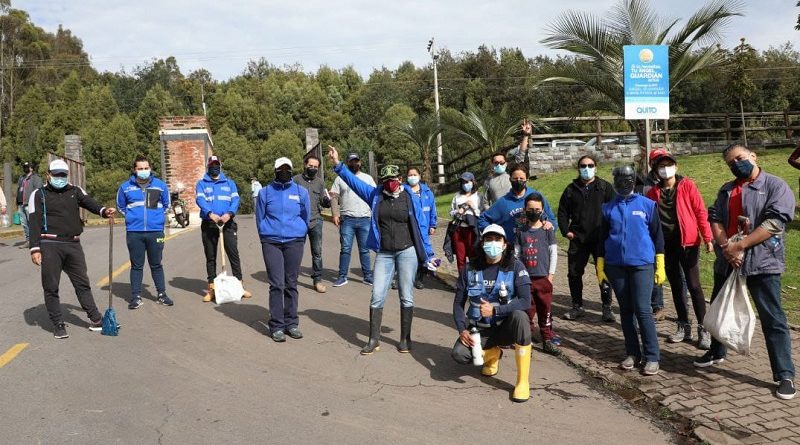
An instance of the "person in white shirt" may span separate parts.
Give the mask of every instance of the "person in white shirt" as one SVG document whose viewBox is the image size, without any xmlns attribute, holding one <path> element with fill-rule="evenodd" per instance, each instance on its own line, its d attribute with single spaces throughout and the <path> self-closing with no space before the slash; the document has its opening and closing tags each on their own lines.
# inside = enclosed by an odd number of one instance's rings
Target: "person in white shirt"
<svg viewBox="0 0 800 445">
<path fill-rule="evenodd" d="M 466 259 L 473 256 L 477 233 L 477 219 L 480 215 L 481 198 L 477 191 L 475 178 L 472 172 L 464 172 L 460 178 L 460 189 L 453 197 L 450 214 L 456 225 L 451 236 L 452 249 L 455 255 L 458 269 L 461 273 L 465 269 Z"/>
<path fill-rule="evenodd" d="M 258 181 L 256 177 L 251 177 L 251 187 L 253 206 L 253 212 L 255 215 L 255 211 L 259 193 L 262 188 L 262 184 Z"/>
</svg>

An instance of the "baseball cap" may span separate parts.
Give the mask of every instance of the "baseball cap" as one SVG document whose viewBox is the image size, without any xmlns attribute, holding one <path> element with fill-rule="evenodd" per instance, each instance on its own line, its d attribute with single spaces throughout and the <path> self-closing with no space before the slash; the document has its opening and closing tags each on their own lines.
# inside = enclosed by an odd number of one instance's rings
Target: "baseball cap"
<svg viewBox="0 0 800 445">
<path fill-rule="evenodd" d="M 379 177 L 381 180 L 392 177 L 396 177 L 400 176 L 400 171 L 398 165 L 388 164 L 381 168 Z"/>
<path fill-rule="evenodd" d="M 277 169 L 284 165 L 288 165 L 292 170 L 293 166 L 293 165 L 290 159 L 286 157 L 281 157 L 276 160 L 274 165 L 274 169 L 278 170 Z"/>
<path fill-rule="evenodd" d="M 207 165 L 208 166 L 210 166 L 215 163 L 221 165 L 221 162 L 217 156 L 211 156 L 208 158 Z"/>
<path fill-rule="evenodd" d="M 505 230 L 504 231 L 503 227 L 497 224 L 491 224 L 488 226 L 482 231 L 481 236 L 482 237 L 486 236 L 488 234 L 492 233 L 500 235 L 504 237 L 505 239 L 506 235 Z"/>
<path fill-rule="evenodd" d="M 464 172 L 460 177 L 461 180 L 468 181 L 474 181 L 475 179 L 474 174 L 470 172 Z"/>
<path fill-rule="evenodd" d="M 360 160 L 360 156 L 356 153 L 349 153 L 346 159 L 347 162 L 354 160 Z"/>
<path fill-rule="evenodd" d="M 49 171 L 52 173 L 68 173 L 69 169 L 68 164 L 64 161 L 60 159 L 57 159 L 52 161 L 49 165 Z"/>
<path fill-rule="evenodd" d="M 667 151 L 664 149 L 657 149 L 650 152 L 649 161 L 650 166 L 652 166 L 660 160 L 661 158 L 666 157 L 675 162 L 676 162 L 675 158 Z"/>
</svg>

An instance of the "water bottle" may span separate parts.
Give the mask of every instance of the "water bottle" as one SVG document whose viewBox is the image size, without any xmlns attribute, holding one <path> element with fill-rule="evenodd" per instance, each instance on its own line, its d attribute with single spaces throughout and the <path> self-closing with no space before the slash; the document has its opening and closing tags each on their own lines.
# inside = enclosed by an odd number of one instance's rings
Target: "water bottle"
<svg viewBox="0 0 800 445">
<path fill-rule="evenodd" d="M 473 343 L 472 350 L 473 361 L 473 365 L 477 366 L 481 366 L 484 364 L 483 353 L 481 342 L 480 333 L 476 327 L 472 327 L 470 330 L 470 338 Z"/>
<path fill-rule="evenodd" d="M 6 228 L 11 226 L 11 222 L 9 217 L 7 213 L 3 212 L 0 216 L 0 227 Z"/>
<path fill-rule="evenodd" d="M 501 282 L 499 293 L 499 300 L 501 305 L 507 304 L 508 302 L 508 292 L 506 287 L 505 282 Z"/>
</svg>

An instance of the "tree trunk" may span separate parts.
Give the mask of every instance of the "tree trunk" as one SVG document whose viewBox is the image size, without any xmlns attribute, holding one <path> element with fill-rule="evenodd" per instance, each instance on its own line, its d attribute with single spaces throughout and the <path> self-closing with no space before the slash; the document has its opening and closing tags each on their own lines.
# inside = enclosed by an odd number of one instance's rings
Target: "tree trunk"
<svg viewBox="0 0 800 445">
<path fill-rule="evenodd" d="M 639 157 L 638 162 L 633 162 L 637 167 L 638 172 L 643 176 L 646 176 L 648 172 L 648 165 L 646 141 L 646 128 L 645 121 L 641 120 L 637 120 L 635 124 L 631 124 L 637 135 L 639 146 Z"/>
<path fill-rule="evenodd" d="M 421 149 L 422 161 L 422 180 L 429 184 L 433 183 L 432 182 L 430 155 L 430 147 Z"/>
<path fill-rule="evenodd" d="M 745 120 L 743 108 L 743 102 L 741 97 L 739 98 L 740 108 L 740 112 L 742 128 L 743 142 L 744 146 L 747 147 L 746 121 Z"/>
</svg>

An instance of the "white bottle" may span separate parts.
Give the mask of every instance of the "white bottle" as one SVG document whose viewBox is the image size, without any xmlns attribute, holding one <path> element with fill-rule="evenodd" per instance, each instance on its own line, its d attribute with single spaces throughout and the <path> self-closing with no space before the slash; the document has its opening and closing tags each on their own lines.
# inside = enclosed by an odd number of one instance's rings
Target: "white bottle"
<svg viewBox="0 0 800 445">
<path fill-rule="evenodd" d="M 503 281 L 500 286 L 499 292 L 499 296 L 500 304 L 506 304 L 508 301 L 508 290 L 507 290 L 505 282 Z"/>
<path fill-rule="evenodd" d="M 473 365 L 477 366 L 481 366 L 484 364 L 483 353 L 480 334 L 476 327 L 472 327 L 470 330 L 470 338 L 473 344 L 472 349 Z"/>
</svg>

